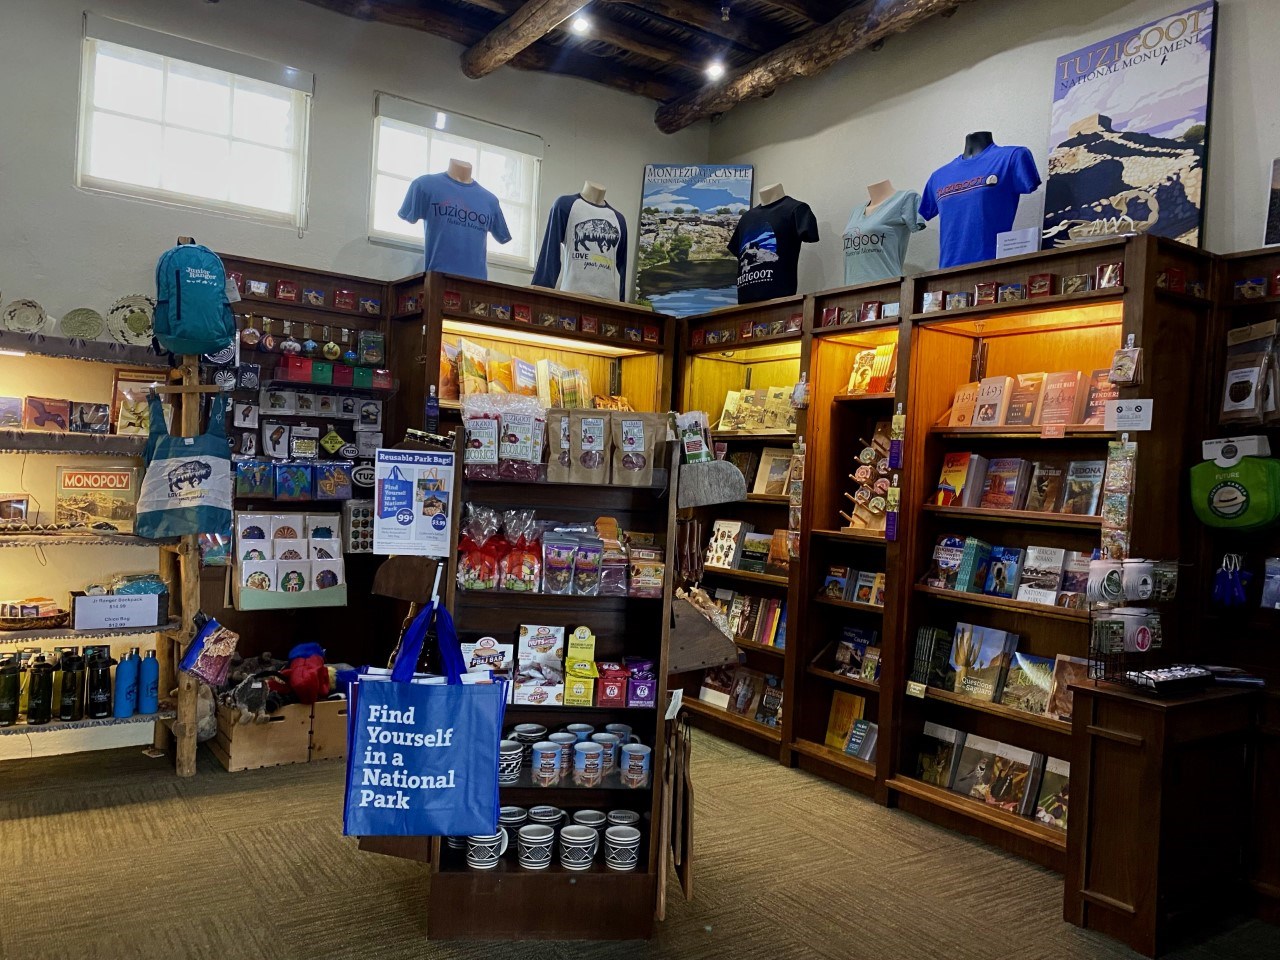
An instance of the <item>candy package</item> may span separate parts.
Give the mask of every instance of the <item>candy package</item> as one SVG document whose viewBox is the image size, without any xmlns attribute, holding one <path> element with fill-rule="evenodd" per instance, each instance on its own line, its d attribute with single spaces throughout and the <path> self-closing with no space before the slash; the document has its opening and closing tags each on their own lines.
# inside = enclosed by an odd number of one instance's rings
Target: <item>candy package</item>
<svg viewBox="0 0 1280 960">
<path fill-rule="evenodd" d="M 546 440 L 547 454 L 546 475 L 548 482 L 561 483 L 570 482 L 572 460 L 570 435 L 571 431 L 571 418 L 570 411 L 564 408 L 553 408 L 546 412 Z"/>
<path fill-rule="evenodd" d="M 573 591 L 576 595 L 587 596 L 598 596 L 600 590 L 603 547 L 603 540 L 593 537 L 580 537 L 577 542 L 574 560 Z"/>
<path fill-rule="evenodd" d="M 574 483 L 595 484 L 607 484 L 609 480 L 612 443 L 610 432 L 610 413 L 605 411 L 573 409 L 570 413 L 570 450 L 571 456 L 570 481 Z"/>
<path fill-rule="evenodd" d="M 618 412 L 611 415 L 611 423 L 613 443 L 612 472 L 612 484 L 623 486 L 649 486 L 653 484 L 653 477 L 660 446 L 666 440 L 667 414 L 627 413 Z"/>
<path fill-rule="evenodd" d="M 457 568 L 457 581 L 460 588 L 467 590 L 493 590 L 498 588 L 499 542 L 500 516 L 493 508 L 467 502 L 459 546 L 459 558 Z"/>
<path fill-rule="evenodd" d="M 548 534 L 543 537 L 542 544 L 543 568 L 543 592 L 558 595 L 571 595 L 573 591 L 575 558 L 578 542 L 575 537 L 558 534 Z"/>
<path fill-rule="evenodd" d="M 505 512 L 503 516 L 504 536 L 509 547 L 499 562 L 498 572 L 500 589 L 515 592 L 537 593 L 541 588 L 542 560 L 541 554 L 540 529 L 534 518 L 534 510 L 514 510 Z"/>
</svg>

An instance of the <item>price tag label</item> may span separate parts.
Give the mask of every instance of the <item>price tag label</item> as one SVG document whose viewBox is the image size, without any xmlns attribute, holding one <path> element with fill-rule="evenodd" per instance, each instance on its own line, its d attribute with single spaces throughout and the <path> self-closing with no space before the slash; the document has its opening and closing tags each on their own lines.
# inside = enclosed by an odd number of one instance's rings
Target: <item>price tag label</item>
<svg viewBox="0 0 1280 960">
<path fill-rule="evenodd" d="M 1059 423 L 1042 424 L 1041 438 L 1050 439 L 1060 439 L 1065 437 L 1065 424 Z"/>
<path fill-rule="evenodd" d="M 909 681 L 906 686 L 906 695 L 922 699 L 926 697 L 926 685 L 922 683 L 914 681 Z"/>
<path fill-rule="evenodd" d="M 1152 429 L 1152 423 L 1154 400 L 1144 399 L 1107 401 L 1106 406 L 1104 423 L 1107 430 L 1124 431 L 1140 431 Z"/>
</svg>

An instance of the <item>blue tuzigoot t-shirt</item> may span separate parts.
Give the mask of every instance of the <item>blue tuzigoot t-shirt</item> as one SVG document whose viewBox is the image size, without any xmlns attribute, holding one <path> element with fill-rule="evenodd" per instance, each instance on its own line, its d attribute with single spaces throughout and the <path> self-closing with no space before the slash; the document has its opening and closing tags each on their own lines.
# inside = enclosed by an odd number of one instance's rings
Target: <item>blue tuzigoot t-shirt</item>
<svg viewBox="0 0 1280 960">
<path fill-rule="evenodd" d="M 419 176 L 411 183 L 398 214 L 401 219 L 411 223 L 423 220 L 425 235 L 425 270 L 445 272 L 480 279 L 487 279 L 486 253 L 488 233 L 505 245 L 511 237 L 497 197 L 476 182 L 462 183 L 443 173 Z"/>
<path fill-rule="evenodd" d="M 992 145 L 968 160 L 961 155 L 931 175 L 923 191 L 919 212 L 926 221 L 940 215 L 940 267 L 945 268 L 995 258 L 996 235 L 1012 228 L 1020 196 L 1035 191 L 1041 181 L 1030 151 L 1025 147 Z"/>
</svg>

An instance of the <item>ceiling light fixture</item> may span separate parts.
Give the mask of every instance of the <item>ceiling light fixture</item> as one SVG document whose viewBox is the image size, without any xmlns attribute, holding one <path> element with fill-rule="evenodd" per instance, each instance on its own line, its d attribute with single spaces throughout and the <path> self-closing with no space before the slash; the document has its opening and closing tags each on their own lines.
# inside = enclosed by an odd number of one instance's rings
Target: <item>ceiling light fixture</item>
<svg viewBox="0 0 1280 960">
<path fill-rule="evenodd" d="M 726 67 L 722 61 L 717 60 L 709 63 L 705 69 L 705 74 L 709 80 L 718 80 L 723 77 L 726 71 Z"/>
<path fill-rule="evenodd" d="M 571 28 L 574 33 L 581 35 L 588 33 L 591 28 L 591 21 L 585 14 L 579 13 L 573 17 L 571 24 Z"/>
</svg>

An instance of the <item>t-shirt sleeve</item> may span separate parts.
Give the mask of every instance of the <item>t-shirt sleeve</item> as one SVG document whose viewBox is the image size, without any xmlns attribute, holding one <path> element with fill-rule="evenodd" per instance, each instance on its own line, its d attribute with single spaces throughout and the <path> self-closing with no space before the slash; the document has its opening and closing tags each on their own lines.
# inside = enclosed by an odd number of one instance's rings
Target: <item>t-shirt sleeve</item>
<svg viewBox="0 0 1280 960">
<path fill-rule="evenodd" d="M 1019 147 L 1013 153 L 1010 163 L 1013 182 L 1020 194 L 1026 194 L 1035 191 L 1042 183 L 1031 152 L 1026 147 Z"/>
<path fill-rule="evenodd" d="M 737 258 L 741 249 L 742 216 L 740 216 L 730 239 L 727 244 L 726 249 Z"/>
<path fill-rule="evenodd" d="M 620 293 L 619 298 L 620 302 L 625 302 L 627 297 L 627 289 L 626 276 L 629 256 L 627 223 L 622 214 L 614 209 L 620 233 L 619 243 L 615 255 L 616 268 L 619 278 Z"/>
<path fill-rule="evenodd" d="M 499 202 L 494 196 L 492 208 L 492 216 L 490 228 L 490 232 L 500 244 L 507 244 L 512 238 Z"/>
<path fill-rule="evenodd" d="M 537 264 L 531 281 L 532 285 L 553 288 L 557 286 L 562 267 L 561 260 L 561 249 L 569 213 L 569 206 L 563 202 L 564 198 L 559 198 L 553 205 L 549 215 Z"/>
<path fill-rule="evenodd" d="M 939 212 L 934 186 L 934 180 L 932 175 L 926 184 L 918 206 L 918 214 L 925 221 L 931 220 L 937 216 Z"/>
<path fill-rule="evenodd" d="M 808 243 L 818 242 L 819 238 L 817 221 L 809 205 L 805 203 L 799 203 L 796 208 L 793 215 L 797 233 L 801 242 Z"/>
<path fill-rule="evenodd" d="M 901 212 L 902 216 L 902 223 L 913 233 L 924 229 L 926 225 L 925 221 L 920 214 L 920 195 L 912 191 L 908 191 L 905 196 Z"/>
<path fill-rule="evenodd" d="M 410 223 L 415 223 L 424 218 L 429 202 L 429 192 L 420 179 L 415 179 L 410 185 L 398 213 L 399 218 Z"/>
</svg>

